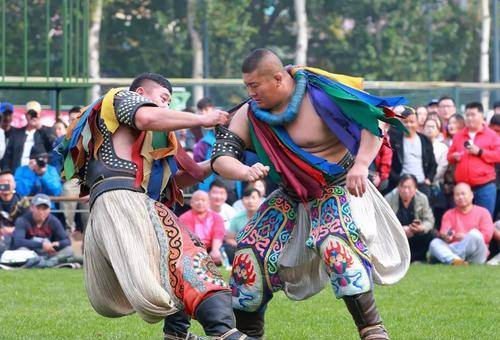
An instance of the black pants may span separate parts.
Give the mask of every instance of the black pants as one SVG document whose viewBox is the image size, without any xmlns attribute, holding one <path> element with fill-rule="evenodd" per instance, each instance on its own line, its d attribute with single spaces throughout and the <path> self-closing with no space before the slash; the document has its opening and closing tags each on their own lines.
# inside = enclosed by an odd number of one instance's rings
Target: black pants
<svg viewBox="0 0 500 340">
<path fill-rule="evenodd" d="M 408 239 L 411 253 L 411 262 L 418 261 L 426 262 L 426 254 L 428 250 L 430 243 L 434 237 L 430 232 L 428 233 L 423 233 L 415 235 Z"/>
</svg>

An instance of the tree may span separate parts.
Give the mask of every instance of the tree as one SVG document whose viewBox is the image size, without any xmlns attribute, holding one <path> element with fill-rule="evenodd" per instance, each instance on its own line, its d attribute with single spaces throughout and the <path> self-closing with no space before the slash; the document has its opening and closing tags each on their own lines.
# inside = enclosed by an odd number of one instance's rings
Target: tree
<svg viewBox="0 0 500 340">
<path fill-rule="evenodd" d="M 203 48 L 201 38 L 198 30 L 196 27 L 197 17 L 196 4 L 197 0 L 187 0 L 187 8 L 188 6 L 187 14 L 188 28 L 191 39 L 191 47 L 193 55 L 192 62 L 192 78 L 199 79 L 203 78 Z M 193 86 L 193 103 L 197 103 L 203 96 L 203 86 Z"/>
<path fill-rule="evenodd" d="M 88 44 L 89 48 L 88 52 L 89 64 L 89 75 L 90 79 L 100 78 L 100 37 L 102 17 L 103 0 L 96 0 L 91 8 L 90 23 L 88 39 Z M 101 94 L 101 89 L 99 85 L 93 85 L 91 91 L 91 100 L 93 101 L 98 98 Z"/>
<path fill-rule="evenodd" d="M 480 75 L 479 82 L 489 82 L 489 49 L 490 43 L 491 21 L 489 6 L 490 5 L 488 0 L 482 0 L 481 3 L 482 20 L 481 33 L 481 46 L 480 71 Z M 489 91 L 482 91 L 482 103 L 485 109 L 489 107 Z"/>
<path fill-rule="evenodd" d="M 296 53 L 295 60 L 295 65 L 306 65 L 307 61 L 308 37 L 308 28 L 306 8 L 306 0 L 294 0 L 294 5 L 297 27 Z"/>
</svg>

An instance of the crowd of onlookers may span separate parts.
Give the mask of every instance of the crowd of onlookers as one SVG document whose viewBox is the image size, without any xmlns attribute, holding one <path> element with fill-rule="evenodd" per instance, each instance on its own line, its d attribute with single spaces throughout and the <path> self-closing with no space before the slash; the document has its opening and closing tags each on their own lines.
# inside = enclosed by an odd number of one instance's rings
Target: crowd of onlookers
<svg viewBox="0 0 500 340">
<path fill-rule="evenodd" d="M 393 108 L 402 118 L 408 133 L 403 133 L 381 125 L 384 143 L 370 169 L 370 180 L 382 192 L 401 223 L 409 241 L 412 261 L 438 262 L 456 265 L 474 263 L 499 264 L 500 224 L 500 103 L 495 103 L 491 111 L 487 111 L 477 102 L 468 103 L 460 113 L 451 97 L 443 97 L 424 106 Z M 41 105 L 33 101 L 27 104 L 25 112 L 26 125 L 20 129 L 11 125 L 14 107 L 8 103 L 1 103 L 0 145 L 0 257 L 5 250 L 25 250 L 31 254 L 24 265 L 28 267 L 51 267 L 76 260 L 70 243 L 75 235 L 82 233 L 88 217 L 88 205 L 78 200 L 79 188 L 76 180 L 62 181 L 60 174 L 63 162 L 54 149 L 65 135 L 67 127 L 80 111 L 79 107 L 71 108 L 66 120 L 57 120 L 52 127 L 42 126 L 40 117 Z M 261 179 L 253 184 L 227 180 L 213 174 L 197 186 L 183 191 L 189 198 L 189 204 L 174 210 L 184 225 L 199 237 L 216 263 L 229 266 L 234 255 L 237 235 L 256 212 L 262 201 L 276 186 Z M 177 131 L 178 141 L 197 162 L 209 159 L 215 140 L 214 132 L 210 129 L 196 128 Z M 216 108 L 211 100 L 206 97 L 197 103 L 197 108 L 191 111 L 200 114 Z M 246 150 L 244 160 L 248 165 L 258 161 L 255 153 Z M 72 198 L 60 201 L 59 196 Z"/>
</svg>

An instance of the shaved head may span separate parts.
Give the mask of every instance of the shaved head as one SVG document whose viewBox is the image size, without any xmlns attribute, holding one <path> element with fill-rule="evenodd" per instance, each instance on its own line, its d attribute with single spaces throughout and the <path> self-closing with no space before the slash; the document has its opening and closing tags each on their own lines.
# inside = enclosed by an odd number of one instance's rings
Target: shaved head
<svg viewBox="0 0 500 340">
<path fill-rule="evenodd" d="M 200 190 L 196 190 L 193 194 L 191 198 L 190 203 L 192 210 L 195 214 L 205 214 L 207 211 L 209 207 L 209 197 L 207 192 Z"/>
<path fill-rule="evenodd" d="M 192 195 L 192 199 L 197 199 L 201 198 L 202 199 L 207 199 L 208 201 L 208 193 L 202 190 L 196 190 Z"/>
<path fill-rule="evenodd" d="M 273 74 L 279 72 L 283 70 L 283 66 L 282 62 L 277 55 L 268 49 L 260 48 L 252 51 L 245 59 L 242 66 L 242 73 L 250 73 L 258 70 L 259 73 L 264 74 L 262 73 Z"/>
</svg>

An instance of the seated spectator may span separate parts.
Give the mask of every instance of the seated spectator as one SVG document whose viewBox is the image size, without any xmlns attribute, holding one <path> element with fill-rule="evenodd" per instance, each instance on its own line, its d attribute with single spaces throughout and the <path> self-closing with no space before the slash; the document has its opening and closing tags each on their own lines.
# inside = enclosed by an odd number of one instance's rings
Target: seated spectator
<svg viewBox="0 0 500 340">
<path fill-rule="evenodd" d="M 494 252 L 491 253 L 491 257 L 488 261 L 487 264 L 494 265 L 500 265 L 500 251 L 499 253 L 500 247 L 500 220 L 497 220 L 494 225 L 494 231 L 491 244 L 490 245 L 490 249 L 493 249 Z"/>
<path fill-rule="evenodd" d="M 19 166 L 24 166 L 29 164 L 30 160 L 29 156 L 31 150 L 34 145 L 42 145 L 46 151 L 50 151 L 52 147 L 55 137 L 52 133 L 51 128 L 42 125 L 40 119 L 41 107 L 38 102 L 32 101 L 27 104 L 27 111 L 25 115 L 27 121 L 27 125 L 20 129 L 13 130 L 9 137 L 9 142 L 7 145 L 4 157 L 2 161 L 2 169 L 8 169 L 15 172 Z"/>
<path fill-rule="evenodd" d="M 473 204 L 473 193 L 469 185 L 465 183 L 458 183 L 454 189 L 454 200 L 456 207 L 449 210 L 444 214 L 439 233 L 439 238 L 435 238 L 430 245 L 430 253 L 433 258 L 442 263 L 456 265 L 471 263 L 481 264 L 485 262 L 488 254 L 488 246 L 492 238 L 494 228 L 492 218 L 488 211 L 484 208 Z"/>
<path fill-rule="evenodd" d="M 266 182 L 263 180 L 258 180 L 254 182 L 251 182 L 247 185 L 246 190 L 251 189 L 255 189 L 260 192 L 259 193 L 260 195 L 259 206 L 265 201 L 266 193 Z M 237 214 L 238 213 L 242 211 L 245 211 L 246 209 L 243 203 L 243 199 L 240 199 L 234 203 L 233 206 Z"/>
<path fill-rule="evenodd" d="M 396 187 L 402 174 L 414 174 L 417 179 L 418 185 L 418 190 L 423 193 L 428 197 L 430 196 L 430 186 L 434 179 L 436 172 L 437 166 L 431 141 L 423 134 L 417 132 L 418 123 L 418 117 L 415 111 L 411 107 L 406 107 L 402 114 L 404 118 L 404 124 L 409 132 L 407 135 L 395 130 L 390 130 L 390 142 L 393 149 L 392 163 L 388 191 Z"/>
<path fill-rule="evenodd" d="M 48 155 L 42 145 L 33 145 L 30 155 L 30 161 L 28 165 L 19 167 L 15 173 L 15 180 L 17 184 L 17 190 L 19 194 L 24 196 L 42 193 L 47 195 L 56 196 L 61 195 L 62 187 L 60 176 L 56 168 L 48 164 Z"/>
<path fill-rule="evenodd" d="M 208 195 L 209 195 L 210 207 L 211 210 L 217 213 L 222 217 L 224 222 L 224 226 L 226 230 L 229 228 L 230 221 L 236 213 L 233 207 L 226 203 L 228 196 L 228 192 L 227 187 L 224 182 L 218 180 L 214 180 L 210 185 Z"/>
<path fill-rule="evenodd" d="M 216 265 L 221 265 L 221 254 L 220 249 L 223 243 L 225 231 L 223 220 L 219 214 L 209 209 L 209 194 L 199 189 L 198 191 L 194 192 L 190 201 L 191 209 L 180 216 L 180 221 L 185 225 L 187 229 L 200 238 Z"/>
<path fill-rule="evenodd" d="M 0 173 L 0 213 L 1 217 L 0 222 L 0 227 L 6 228 L 8 229 L 4 229 L 4 233 L 12 234 L 15 219 L 25 212 L 24 201 L 19 193 L 16 192 L 16 183 L 14 177 L 10 172 L 7 171 Z"/>
<path fill-rule="evenodd" d="M 429 245 L 434 236 L 431 232 L 434 226 L 434 217 L 427 197 L 422 193 L 417 190 L 417 182 L 415 176 L 410 174 L 405 174 L 401 176 L 398 187 L 385 196 L 386 199 L 398 218 L 402 225 L 409 242 L 411 254 L 411 261 L 425 261 Z"/>
<path fill-rule="evenodd" d="M 30 210 L 16 220 L 14 232 L 12 238 L 12 249 L 27 249 L 32 250 L 43 256 L 50 257 L 54 255 L 73 255 L 70 240 L 61 223 L 56 217 L 51 214 L 51 202 L 48 196 L 43 194 L 38 194 L 33 197 L 31 203 Z"/>
<path fill-rule="evenodd" d="M 483 109 L 482 104 L 473 102 L 466 105 L 465 114 L 465 119 L 466 127 L 454 136 L 453 141 L 447 156 L 450 164 L 456 164 L 454 175 L 457 183 L 462 182 L 469 184 L 474 192 L 474 203 L 487 209 L 492 217 L 494 212 L 496 200 L 496 179 L 495 164 L 500 162 L 500 137 L 484 123 Z"/>
</svg>

